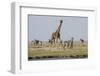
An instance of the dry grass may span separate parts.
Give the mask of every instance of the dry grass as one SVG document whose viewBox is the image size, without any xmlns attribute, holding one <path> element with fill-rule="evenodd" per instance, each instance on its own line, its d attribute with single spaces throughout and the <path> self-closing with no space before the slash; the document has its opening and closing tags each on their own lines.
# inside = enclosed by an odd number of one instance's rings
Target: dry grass
<svg viewBox="0 0 100 76">
<path fill-rule="evenodd" d="M 78 42 L 74 42 L 74 45 L 72 49 L 70 48 L 65 48 L 65 50 L 62 46 L 58 46 L 58 45 L 54 47 L 55 46 L 51 47 L 53 46 L 48 47 L 50 46 L 46 47 L 44 46 L 40 47 L 36 47 L 32 46 L 32 48 L 29 44 L 28 53 L 28 57 L 35 57 L 39 56 L 37 57 L 48 56 L 75 56 L 80 55 L 78 56 L 84 55 L 88 55 L 87 44 L 86 42 L 84 45 L 80 45 L 80 43 Z M 48 45 L 48 44 L 47 43 L 47 45 Z"/>
</svg>

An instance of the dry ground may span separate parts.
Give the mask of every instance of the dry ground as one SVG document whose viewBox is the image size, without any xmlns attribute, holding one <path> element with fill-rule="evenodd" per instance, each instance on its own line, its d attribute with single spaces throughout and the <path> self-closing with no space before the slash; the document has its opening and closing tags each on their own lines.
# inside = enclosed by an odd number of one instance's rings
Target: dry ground
<svg viewBox="0 0 100 76">
<path fill-rule="evenodd" d="M 82 45 L 78 42 L 74 42 L 74 44 L 73 48 L 64 48 L 60 45 L 54 46 L 49 45 L 51 46 L 37 46 L 29 45 L 28 50 L 28 59 L 30 60 L 33 59 L 31 60 L 36 59 L 40 59 L 55 58 L 86 58 L 88 55 L 87 42 L 84 43 L 84 45 Z"/>
</svg>

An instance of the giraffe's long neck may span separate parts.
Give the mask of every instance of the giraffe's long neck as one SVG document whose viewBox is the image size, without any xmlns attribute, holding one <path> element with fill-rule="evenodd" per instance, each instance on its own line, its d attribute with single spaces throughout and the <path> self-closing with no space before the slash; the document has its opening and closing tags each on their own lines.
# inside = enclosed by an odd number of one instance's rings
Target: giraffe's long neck
<svg viewBox="0 0 100 76">
<path fill-rule="evenodd" d="M 60 32 L 60 31 L 62 24 L 61 22 L 57 30 L 56 31 L 56 32 Z"/>
</svg>

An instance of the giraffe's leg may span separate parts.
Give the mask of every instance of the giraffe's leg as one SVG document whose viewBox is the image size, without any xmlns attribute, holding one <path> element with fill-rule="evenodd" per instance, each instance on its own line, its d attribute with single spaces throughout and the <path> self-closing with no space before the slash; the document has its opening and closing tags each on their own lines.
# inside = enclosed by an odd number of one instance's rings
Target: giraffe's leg
<svg viewBox="0 0 100 76">
<path fill-rule="evenodd" d="M 60 38 L 57 38 L 56 46 L 59 50 L 60 48 Z"/>
<path fill-rule="evenodd" d="M 58 38 L 55 38 L 55 42 L 56 44 L 58 40 L 56 39 Z"/>
<path fill-rule="evenodd" d="M 56 46 L 55 45 L 55 39 L 52 39 L 52 47 Z"/>
<path fill-rule="evenodd" d="M 56 47 L 57 39 L 56 37 L 54 40 L 54 47 Z"/>
<path fill-rule="evenodd" d="M 59 38 L 58 40 L 59 48 L 63 47 L 62 46 L 62 40 Z"/>
</svg>

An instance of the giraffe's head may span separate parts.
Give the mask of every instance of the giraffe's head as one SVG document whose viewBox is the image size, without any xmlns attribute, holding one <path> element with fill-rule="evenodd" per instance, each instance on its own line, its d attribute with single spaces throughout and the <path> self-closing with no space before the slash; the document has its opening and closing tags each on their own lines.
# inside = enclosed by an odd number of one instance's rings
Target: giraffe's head
<svg viewBox="0 0 100 76">
<path fill-rule="evenodd" d="M 62 21 L 64 20 L 60 20 L 60 23 L 64 22 Z"/>
<path fill-rule="evenodd" d="M 72 37 L 72 40 L 74 40 L 74 37 Z"/>
</svg>

